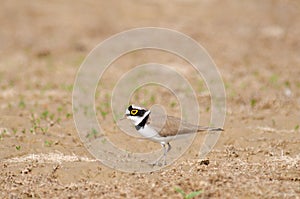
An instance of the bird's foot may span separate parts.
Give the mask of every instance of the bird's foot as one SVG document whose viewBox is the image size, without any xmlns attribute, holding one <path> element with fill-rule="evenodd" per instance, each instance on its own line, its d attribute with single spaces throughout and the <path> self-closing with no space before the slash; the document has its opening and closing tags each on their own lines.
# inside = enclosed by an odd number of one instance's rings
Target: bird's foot
<svg viewBox="0 0 300 199">
<path fill-rule="evenodd" d="M 162 161 L 160 160 L 162 159 L 159 159 L 153 162 L 147 163 L 151 166 L 161 166 L 159 167 L 163 166 L 167 165 L 167 164 L 166 160 Z"/>
<path fill-rule="evenodd" d="M 148 164 L 153 167 L 156 166 L 161 166 L 163 165 L 159 162 L 152 162 L 148 163 Z"/>
<path fill-rule="evenodd" d="M 167 165 L 166 159 L 167 155 L 167 152 L 171 150 L 171 146 L 168 142 L 167 144 L 168 146 L 167 150 L 165 146 L 166 145 L 165 143 L 161 143 L 161 145 L 163 149 L 163 155 L 162 155 L 154 162 L 149 164 L 152 166 L 163 166 Z M 161 164 L 161 160 L 163 160 L 162 162 Z"/>
</svg>

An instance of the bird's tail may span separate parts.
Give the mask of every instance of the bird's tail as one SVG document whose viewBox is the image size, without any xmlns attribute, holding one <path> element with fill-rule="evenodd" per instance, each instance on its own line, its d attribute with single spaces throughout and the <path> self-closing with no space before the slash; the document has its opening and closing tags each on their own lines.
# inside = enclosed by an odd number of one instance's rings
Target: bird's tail
<svg viewBox="0 0 300 199">
<path fill-rule="evenodd" d="M 198 132 L 203 131 L 224 131 L 224 129 L 223 128 L 211 127 L 199 127 L 198 130 Z"/>
<path fill-rule="evenodd" d="M 224 129 L 223 128 L 219 128 L 209 127 L 208 131 L 224 131 Z"/>
</svg>

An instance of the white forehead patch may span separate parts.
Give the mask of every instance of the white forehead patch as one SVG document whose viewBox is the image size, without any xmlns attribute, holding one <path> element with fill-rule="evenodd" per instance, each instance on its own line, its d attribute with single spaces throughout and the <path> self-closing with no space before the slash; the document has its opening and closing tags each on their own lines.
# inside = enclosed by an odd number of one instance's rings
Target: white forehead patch
<svg viewBox="0 0 300 199">
<path fill-rule="evenodd" d="M 132 104 L 133 105 L 131 105 L 133 109 L 143 110 L 147 110 L 145 108 L 137 106 Z"/>
</svg>

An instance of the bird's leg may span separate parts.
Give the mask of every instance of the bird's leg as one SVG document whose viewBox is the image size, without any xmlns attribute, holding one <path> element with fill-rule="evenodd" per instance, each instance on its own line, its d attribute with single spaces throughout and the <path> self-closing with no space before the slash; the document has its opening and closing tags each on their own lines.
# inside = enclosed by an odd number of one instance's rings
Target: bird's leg
<svg viewBox="0 0 300 199">
<path fill-rule="evenodd" d="M 166 160 L 167 152 L 169 148 L 169 146 L 167 150 L 165 146 L 164 148 L 163 159 L 163 165 L 166 165 Z"/>
<path fill-rule="evenodd" d="M 168 145 L 167 153 L 168 152 L 170 151 L 172 147 L 171 147 L 170 143 L 167 143 Z"/>
<path fill-rule="evenodd" d="M 160 159 L 164 158 L 164 165 L 166 165 L 166 154 L 168 150 L 166 148 L 164 143 L 161 143 L 161 145 L 163 149 L 163 154 L 154 162 L 149 164 L 153 166 L 155 165 L 159 165 L 157 164 L 162 160 Z M 169 149 L 170 147 L 167 148 Z M 167 145 L 169 146 L 171 145 Z"/>
<path fill-rule="evenodd" d="M 164 152 L 163 156 L 164 160 L 163 158 L 164 162 L 163 160 L 163 165 L 166 165 L 166 161 L 167 153 L 171 150 L 171 146 L 168 142 L 167 144 L 168 146 L 167 150 L 164 146 Z"/>
</svg>

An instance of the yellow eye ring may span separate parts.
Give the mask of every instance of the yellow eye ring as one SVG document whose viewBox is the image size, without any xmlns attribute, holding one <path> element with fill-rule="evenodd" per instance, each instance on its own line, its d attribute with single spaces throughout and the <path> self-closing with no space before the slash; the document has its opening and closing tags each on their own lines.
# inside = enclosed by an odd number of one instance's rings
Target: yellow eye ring
<svg viewBox="0 0 300 199">
<path fill-rule="evenodd" d="M 131 114 L 134 115 L 136 115 L 138 111 L 139 110 L 131 110 Z"/>
</svg>

